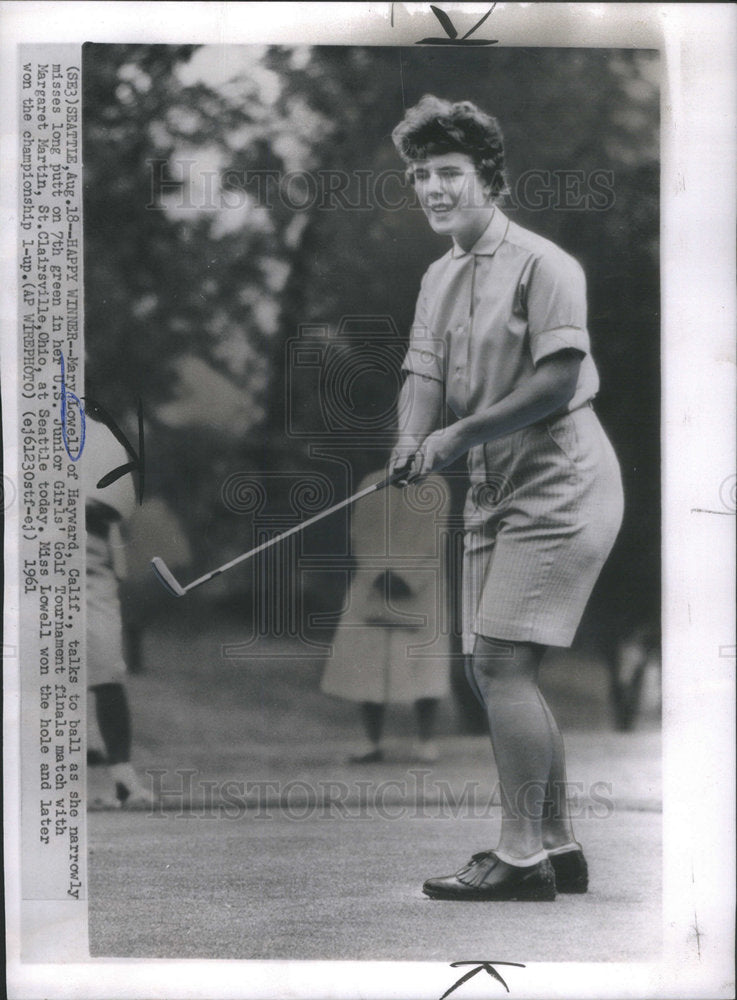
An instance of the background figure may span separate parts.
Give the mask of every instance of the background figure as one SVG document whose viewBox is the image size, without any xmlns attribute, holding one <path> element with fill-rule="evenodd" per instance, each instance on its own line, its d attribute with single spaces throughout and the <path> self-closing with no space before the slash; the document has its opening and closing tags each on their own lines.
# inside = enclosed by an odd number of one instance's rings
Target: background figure
<svg viewBox="0 0 737 1000">
<path fill-rule="evenodd" d="M 386 704 L 415 704 L 418 737 L 412 748 L 412 757 L 427 762 L 436 760 L 439 753 L 433 739 L 437 701 L 449 694 L 450 650 L 446 593 L 447 520 L 450 497 L 447 482 L 435 475 L 418 486 L 402 490 L 388 488 L 368 496 L 353 507 L 351 539 L 355 568 L 344 609 L 322 680 L 323 692 L 360 703 L 368 745 L 350 759 L 354 763 L 369 763 L 383 760 L 382 739 Z M 363 479 L 359 490 L 384 477 L 384 468 Z"/>
<path fill-rule="evenodd" d="M 121 525 L 135 510 L 135 494 L 131 474 L 126 474 L 107 487 L 98 490 L 97 484 L 103 476 L 129 461 L 129 456 L 106 425 L 92 418 L 87 411 L 85 441 L 82 459 L 86 501 L 86 535 L 87 683 L 95 701 L 97 723 L 105 752 L 104 760 L 107 764 L 114 787 L 114 798 L 108 804 L 131 806 L 151 805 L 154 797 L 141 784 L 130 761 L 132 736 L 131 717 L 124 681 L 126 670 L 120 600 L 118 590 L 119 581 L 126 571 Z"/>
</svg>

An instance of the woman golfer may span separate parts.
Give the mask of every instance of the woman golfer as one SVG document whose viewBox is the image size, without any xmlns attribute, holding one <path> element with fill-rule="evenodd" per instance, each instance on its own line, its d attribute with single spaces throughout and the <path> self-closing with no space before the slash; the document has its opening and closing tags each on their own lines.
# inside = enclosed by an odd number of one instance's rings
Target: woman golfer
<svg viewBox="0 0 737 1000">
<path fill-rule="evenodd" d="M 511 222 L 494 203 L 504 189 L 504 149 L 498 122 L 469 102 L 451 103 L 428 95 L 409 111 L 392 134 L 433 231 L 453 238 L 451 248 L 424 273 L 404 369 L 408 373 L 399 399 L 402 426 L 390 465 L 396 473 L 415 455 L 406 480 L 417 481 L 467 453 L 470 484 L 464 511 L 464 652 L 470 656 L 469 679 L 486 708 L 501 788 L 502 822 L 499 845 L 476 855 L 454 875 L 428 879 L 422 890 L 431 898 L 459 900 L 552 900 L 560 892 L 586 892 L 588 878 L 585 858 L 573 832 L 567 806 L 563 743 L 557 725 L 538 687 L 539 666 L 547 645 L 570 646 L 592 589 L 620 528 L 623 505 L 618 460 L 591 406 L 599 385 L 587 334 L 585 277 L 579 264 L 557 246 Z M 458 420 L 441 428 L 446 402 Z"/>
</svg>

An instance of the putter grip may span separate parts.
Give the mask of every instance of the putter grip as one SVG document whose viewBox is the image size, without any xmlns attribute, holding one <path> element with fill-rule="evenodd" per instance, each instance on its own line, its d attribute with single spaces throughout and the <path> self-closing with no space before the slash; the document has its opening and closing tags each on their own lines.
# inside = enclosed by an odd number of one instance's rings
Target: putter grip
<svg viewBox="0 0 737 1000">
<path fill-rule="evenodd" d="M 415 453 L 407 459 L 404 465 L 395 470 L 390 476 L 376 485 L 376 489 L 379 490 L 391 485 L 395 485 L 405 478 L 410 472 L 415 459 Z"/>
</svg>

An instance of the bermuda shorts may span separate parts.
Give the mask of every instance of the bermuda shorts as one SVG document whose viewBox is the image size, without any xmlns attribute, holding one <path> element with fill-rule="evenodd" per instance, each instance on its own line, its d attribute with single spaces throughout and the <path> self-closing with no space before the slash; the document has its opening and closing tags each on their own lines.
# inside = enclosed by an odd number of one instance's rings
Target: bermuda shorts
<svg viewBox="0 0 737 1000">
<path fill-rule="evenodd" d="M 588 404 L 570 413 L 553 417 L 472 449 L 468 456 L 470 483 L 464 510 L 463 619 L 463 652 L 472 653 L 476 635 L 516 642 L 528 642 L 565 647 L 571 645 L 594 586 L 619 531 L 623 514 L 623 492 L 619 465 L 613 449 L 592 407 Z"/>
</svg>

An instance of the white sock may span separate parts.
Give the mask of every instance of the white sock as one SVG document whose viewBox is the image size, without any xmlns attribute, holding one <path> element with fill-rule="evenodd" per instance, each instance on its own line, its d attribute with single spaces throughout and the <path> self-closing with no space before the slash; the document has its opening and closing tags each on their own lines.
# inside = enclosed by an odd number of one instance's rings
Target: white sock
<svg viewBox="0 0 737 1000">
<path fill-rule="evenodd" d="M 500 860 L 509 865 L 517 867 L 531 867 L 548 858 L 548 852 L 543 849 L 542 850 L 524 858 L 513 856 L 499 849 L 495 849 L 494 853 Z"/>
<path fill-rule="evenodd" d="M 550 857 L 574 851 L 581 850 L 581 846 L 577 842 L 573 841 L 567 844 L 548 850 L 546 854 Z"/>
</svg>

